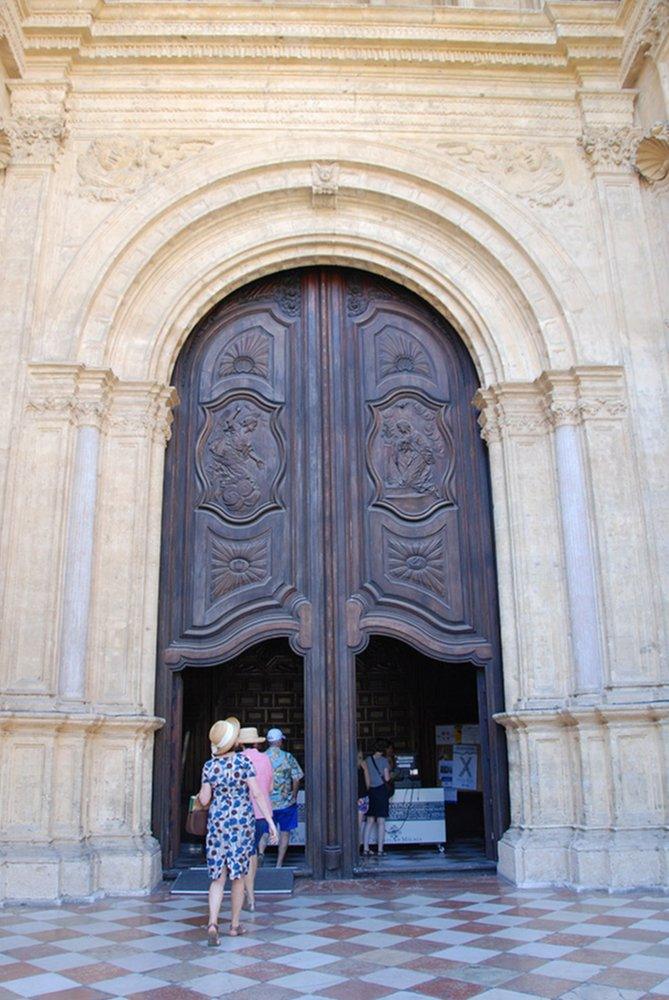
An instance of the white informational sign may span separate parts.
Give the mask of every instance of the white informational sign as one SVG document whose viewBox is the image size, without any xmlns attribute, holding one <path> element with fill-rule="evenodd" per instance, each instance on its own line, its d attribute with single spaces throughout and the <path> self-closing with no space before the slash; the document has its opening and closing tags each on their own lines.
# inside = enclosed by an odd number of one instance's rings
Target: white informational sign
<svg viewBox="0 0 669 1000">
<path fill-rule="evenodd" d="M 463 724 L 461 728 L 461 740 L 462 744 L 480 744 L 480 730 L 478 724 Z"/>
<path fill-rule="evenodd" d="M 389 817 L 386 821 L 385 830 L 385 845 L 402 844 L 442 844 L 446 842 L 446 832 L 443 787 L 436 788 L 398 788 L 390 801 Z M 376 843 L 376 824 L 373 824 L 373 830 L 369 843 Z"/>
<path fill-rule="evenodd" d="M 477 746 L 470 744 L 456 744 L 453 749 L 453 761 L 452 784 L 454 788 L 469 790 L 477 790 Z"/>
<path fill-rule="evenodd" d="M 385 836 L 386 845 L 399 844 L 442 844 L 446 842 L 446 832 L 444 806 L 444 793 L 442 787 L 436 788 L 398 788 L 390 801 L 389 817 L 386 821 Z M 298 828 L 292 832 L 290 842 L 293 846 L 306 844 L 305 801 L 304 791 L 300 790 L 298 794 Z M 374 831 L 370 839 L 371 844 L 376 842 L 374 823 Z"/>
<path fill-rule="evenodd" d="M 437 725 L 435 728 L 435 741 L 437 745 L 447 745 L 455 743 L 455 725 Z"/>
<path fill-rule="evenodd" d="M 447 803 L 457 803 L 458 799 L 458 790 L 455 788 L 444 786 L 444 801 Z"/>
</svg>

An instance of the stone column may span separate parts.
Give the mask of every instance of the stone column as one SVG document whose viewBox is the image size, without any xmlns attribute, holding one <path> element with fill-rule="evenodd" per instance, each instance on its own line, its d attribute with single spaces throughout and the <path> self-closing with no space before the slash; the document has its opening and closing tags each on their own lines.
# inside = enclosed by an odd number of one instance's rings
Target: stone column
<svg viewBox="0 0 669 1000">
<path fill-rule="evenodd" d="M 608 667 L 607 686 L 609 700 L 648 700 L 666 693 L 669 682 L 669 661 L 660 654 L 668 646 L 665 622 L 669 605 L 669 578 L 665 564 L 667 524 L 666 441 L 657 429 L 667 424 L 666 394 L 667 360 L 657 349 L 662 313 L 640 191 L 641 181 L 633 166 L 641 132 L 631 124 L 631 96 L 629 120 L 610 111 L 607 123 L 590 124 L 591 114 L 584 108 L 585 125 L 581 145 L 591 170 L 602 226 L 603 260 L 614 306 L 611 318 L 625 374 L 626 394 L 622 394 L 622 376 L 603 378 L 594 374 L 589 389 L 592 398 L 584 426 L 588 460 L 592 470 L 595 505 L 602 528 L 597 541 L 603 569 L 603 596 Z"/>
<path fill-rule="evenodd" d="M 40 290 L 39 280 L 53 179 L 53 168 L 60 154 L 67 130 L 64 108 L 65 86 L 54 84 L 41 86 L 16 80 L 12 82 L 10 112 L 0 120 L 0 176 L 0 204 L 3 216 L 3 238 L 0 242 L 0 335 L 3 348 L 3 362 L 0 368 L 0 517 L 9 510 L 8 482 L 9 454 L 18 411 L 21 404 L 22 368 L 32 353 L 31 338 Z"/>
<path fill-rule="evenodd" d="M 534 383 L 505 383 L 481 390 L 474 400 L 481 410 L 482 435 L 489 445 L 496 532 L 506 698 L 507 706 L 531 708 L 551 707 L 563 703 L 571 688 L 571 669 L 568 643 L 569 625 L 557 482 L 549 422 L 546 417 L 541 387 Z"/>
<path fill-rule="evenodd" d="M 595 558 L 591 536 L 592 524 L 584 457 L 580 431 L 581 415 L 578 397 L 578 382 L 574 372 L 553 372 L 539 380 L 546 394 L 547 415 L 554 428 L 555 453 L 570 621 L 570 629 L 574 675 L 573 696 L 580 700 L 599 701 L 603 684 L 603 669 Z"/>
<path fill-rule="evenodd" d="M 98 473 L 98 458 L 101 426 L 105 417 L 114 380 L 108 372 L 87 371 L 82 369 L 78 376 L 78 391 L 72 412 L 78 428 L 75 448 L 68 525 L 63 586 L 63 609 L 61 625 L 61 657 L 59 677 L 59 695 L 66 700 L 84 701 L 86 697 L 86 664 Z"/>
</svg>

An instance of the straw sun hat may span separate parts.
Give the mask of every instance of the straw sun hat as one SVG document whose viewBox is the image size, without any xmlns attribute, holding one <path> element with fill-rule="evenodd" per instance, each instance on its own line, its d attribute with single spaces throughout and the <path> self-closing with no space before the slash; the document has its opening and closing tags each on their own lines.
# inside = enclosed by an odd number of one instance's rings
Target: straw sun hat
<svg viewBox="0 0 669 1000">
<path fill-rule="evenodd" d="M 238 740 L 241 744 L 254 744 L 266 742 L 265 737 L 260 737 L 256 727 L 245 727 L 240 730 Z"/>
<path fill-rule="evenodd" d="M 212 754 L 216 756 L 224 754 L 237 744 L 240 730 L 240 723 L 238 719 L 234 717 L 228 717 L 227 719 L 218 721 L 214 723 L 209 732 Z"/>
</svg>

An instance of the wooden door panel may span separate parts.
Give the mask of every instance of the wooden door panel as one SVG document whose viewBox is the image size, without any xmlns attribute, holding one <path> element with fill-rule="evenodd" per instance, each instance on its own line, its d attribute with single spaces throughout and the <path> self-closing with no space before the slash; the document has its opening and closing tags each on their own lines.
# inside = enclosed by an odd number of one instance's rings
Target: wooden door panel
<svg viewBox="0 0 669 1000">
<path fill-rule="evenodd" d="M 292 540 L 305 512 L 298 507 L 304 491 L 297 425 L 301 406 L 291 374 L 299 363 L 305 337 L 299 284 L 292 275 L 275 277 L 253 285 L 228 300 L 204 321 L 189 343 L 189 363 L 178 386 L 182 402 L 175 419 L 174 433 L 180 474 L 172 478 L 169 500 L 173 517 L 180 529 L 175 530 L 176 557 L 167 563 L 171 584 L 180 595 L 167 644 L 183 649 L 186 659 L 198 659 L 206 643 L 225 650 L 239 633 L 251 634 L 255 622 L 266 627 L 276 618 L 278 634 L 291 622 L 293 632 L 299 627 L 295 608 L 300 595 Z"/>
<path fill-rule="evenodd" d="M 200 323 L 183 349 L 174 376 L 180 399 L 166 461 L 157 712 L 170 717 L 170 727 L 157 740 L 156 768 L 167 785 L 182 749 L 165 741 L 180 734 L 180 680 L 169 675 L 191 665 L 218 664 L 266 638 L 286 635 L 304 657 L 306 766 L 310 785 L 323 793 L 309 796 L 310 857 L 316 874 L 343 866 L 349 871 L 355 860 L 355 656 L 373 631 L 392 634 L 437 659 L 492 665 L 489 714 L 502 709 L 493 542 L 486 458 L 471 402 L 477 387 L 476 372 L 457 333 L 426 304 L 407 291 L 374 276 L 342 268 L 301 269 L 263 279 L 233 294 Z M 179 829 L 173 801 L 170 818 L 161 804 L 160 831 Z"/>
<path fill-rule="evenodd" d="M 364 456 L 364 467 L 356 470 L 366 485 L 353 516 L 359 519 L 362 546 L 348 598 L 360 597 L 366 607 L 360 625 L 385 614 L 417 633 L 429 635 L 431 650 L 442 648 L 445 656 L 457 655 L 458 644 L 480 647 L 482 656 L 487 657 L 495 623 L 484 608 L 477 614 L 474 586 L 478 585 L 479 567 L 471 574 L 466 567 L 477 550 L 477 538 L 490 532 L 469 502 L 480 491 L 475 479 L 476 465 L 485 460 L 471 403 L 477 385 L 473 367 L 452 330 L 420 301 L 372 276 L 350 277 L 347 298 L 348 333 L 353 345 L 348 356 L 357 373 L 348 382 L 349 433 L 359 439 L 358 453 Z"/>
</svg>

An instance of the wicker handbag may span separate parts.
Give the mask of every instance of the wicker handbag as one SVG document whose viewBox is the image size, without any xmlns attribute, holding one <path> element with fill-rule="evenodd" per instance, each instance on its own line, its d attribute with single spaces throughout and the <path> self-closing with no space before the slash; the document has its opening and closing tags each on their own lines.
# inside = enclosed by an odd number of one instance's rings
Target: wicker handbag
<svg viewBox="0 0 669 1000">
<path fill-rule="evenodd" d="M 208 814 L 209 808 L 202 805 L 197 795 L 190 797 L 188 814 L 185 826 L 186 831 L 193 836 L 202 837 L 206 836 Z"/>
</svg>

